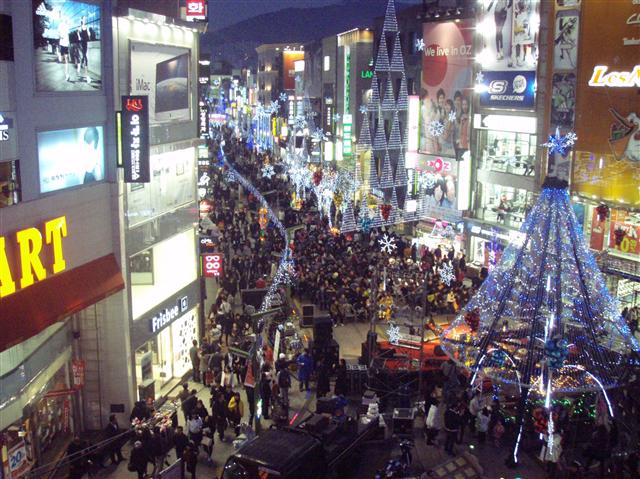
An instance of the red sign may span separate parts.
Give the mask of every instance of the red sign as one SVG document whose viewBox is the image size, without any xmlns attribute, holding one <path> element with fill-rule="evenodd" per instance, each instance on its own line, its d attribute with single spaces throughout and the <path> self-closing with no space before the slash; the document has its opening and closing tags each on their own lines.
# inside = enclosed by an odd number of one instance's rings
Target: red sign
<svg viewBox="0 0 640 479">
<path fill-rule="evenodd" d="M 73 384 L 73 388 L 80 389 L 85 385 L 85 362 L 82 360 L 77 360 L 73 359 L 72 362 Z"/>
<path fill-rule="evenodd" d="M 220 277 L 223 272 L 223 255 L 220 253 L 213 253 L 209 254 L 202 254 L 203 268 L 203 273 L 204 277 Z"/>
<path fill-rule="evenodd" d="M 190 21 L 199 20 L 206 20 L 206 0 L 186 0 L 186 19 Z"/>
<path fill-rule="evenodd" d="M 620 210 L 611 210 L 611 217 L 609 239 L 609 247 L 627 254 L 631 254 L 640 255 L 640 225 L 631 223 L 626 211 Z M 618 239 L 615 231 L 624 232 Z"/>
<path fill-rule="evenodd" d="M 602 251 L 604 244 L 605 228 L 606 218 L 601 222 L 595 207 L 594 207 L 592 218 L 591 228 L 590 247 L 592 250 Z"/>
</svg>

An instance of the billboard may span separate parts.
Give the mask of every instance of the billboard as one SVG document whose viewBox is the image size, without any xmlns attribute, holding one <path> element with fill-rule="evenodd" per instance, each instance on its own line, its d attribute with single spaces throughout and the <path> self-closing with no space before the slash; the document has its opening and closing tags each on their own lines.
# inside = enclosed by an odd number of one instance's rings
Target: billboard
<svg viewBox="0 0 640 479">
<path fill-rule="evenodd" d="M 426 216 L 450 221 L 454 218 L 459 217 L 460 213 L 457 208 L 458 168 L 458 163 L 453 160 L 438 156 L 418 154 L 416 161 L 416 176 L 419 187 L 418 207 L 422 217 Z"/>
<path fill-rule="evenodd" d="M 467 19 L 459 22 L 427 23 L 423 25 L 423 38 L 425 46 L 423 52 L 420 103 L 419 151 L 426 154 L 440 155 L 453 158 L 458 157 L 469 148 L 471 121 L 471 106 L 472 83 L 471 76 L 473 61 L 473 23 Z"/>
<path fill-rule="evenodd" d="M 120 137 L 119 149 L 122 155 L 122 164 L 124 168 L 124 183 L 148 183 L 150 179 L 149 152 L 149 112 L 147 96 L 123 96 L 121 108 L 122 119 L 119 133 Z"/>
<path fill-rule="evenodd" d="M 79 128 L 39 132 L 37 138 L 40 192 L 45 193 L 104 180 L 104 143 L 102 126 L 91 126 Z"/>
<path fill-rule="evenodd" d="M 480 47 L 476 60 L 481 64 L 481 70 L 476 77 L 477 89 L 480 93 L 480 106 L 489 108 L 524 109 L 533 110 L 535 106 L 536 69 L 538 61 L 538 33 L 540 21 L 538 0 L 481 0 L 482 7 L 477 28 L 480 38 Z"/>
<path fill-rule="evenodd" d="M 36 90 L 41 92 L 78 91 L 95 91 L 101 89 L 101 13 L 99 5 L 72 0 L 32 0 L 33 15 L 34 57 Z"/>
<path fill-rule="evenodd" d="M 606 2 L 582 2 L 580 48 L 578 54 L 578 72 L 576 80 L 576 99 L 575 128 L 578 139 L 575 149 L 572 188 L 575 192 L 587 196 L 640 207 L 640 103 L 638 93 L 640 86 L 640 6 L 635 2 L 617 2 L 614 9 Z"/>
<path fill-rule="evenodd" d="M 611 211 L 611 216 L 609 236 L 609 248 L 629 254 L 640 256 L 640 225 L 627 211 L 616 209 Z"/>
<path fill-rule="evenodd" d="M 130 53 L 131 72 L 130 83 L 131 95 L 147 95 L 149 99 L 149 116 L 151 124 L 169 121 L 190 120 L 190 50 L 186 48 L 136 42 L 131 42 Z"/>
<path fill-rule="evenodd" d="M 283 51 L 283 88 L 286 90 L 295 90 L 295 80 L 296 72 L 295 65 L 297 61 L 304 60 L 304 52 L 300 51 Z"/>
</svg>

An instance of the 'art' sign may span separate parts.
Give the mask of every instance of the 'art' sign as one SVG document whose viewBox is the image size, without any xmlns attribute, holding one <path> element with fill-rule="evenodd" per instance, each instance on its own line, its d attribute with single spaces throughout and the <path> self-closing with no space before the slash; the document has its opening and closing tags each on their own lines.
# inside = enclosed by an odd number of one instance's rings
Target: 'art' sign
<svg viewBox="0 0 640 479">
<path fill-rule="evenodd" d="M 202 254 L 203 266 L 203 277 L 220 277 L 223 272 L 223 255 L 219 253 L 213 253 L 209 254 Z"/>
<path fill-rule="evenodd" d="M 23 289 L 32 285 L 36 282 L 46 279 L 48 274 L 55 274 L 67 269 L 62 247 L 62 239 L 67 237 L 67 224 L 65 215 L 52 220 L 45 222 L 44 233 L 38 229 L 33 227 L 18 231 L 15 235 L 15 239 L 0 236 L 0 298 L 11 295 L 19 289 Z M 16 266 L 10 266 L 10 251 L 14 252 Z M 50 268 L 45 267 L 45 256 L 52 259 Z M 49 248 L 49 252 L 42 251 Z M 18 262 L 21 268 L 16 267 Z"/>
<path fill-rule="evenodd" d="M 142 96 L 123 96 L 120 131 L 120 149 L 124 170 L 125 183 L 150 183 L 149 150 L 149 119 L 148 96 Z"/>
</svg>

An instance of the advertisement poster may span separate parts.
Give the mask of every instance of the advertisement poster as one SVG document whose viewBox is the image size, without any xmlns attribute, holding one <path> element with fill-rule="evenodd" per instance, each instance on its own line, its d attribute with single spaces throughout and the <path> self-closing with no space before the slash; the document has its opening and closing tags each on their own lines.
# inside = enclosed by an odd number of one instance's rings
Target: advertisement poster
<svg viewBox="0 0 640 479">
<path fill-rule="evenodd" d="M 629 254 L 640 255 L 640 222 L 637 221 L 633 222 L 631 217 L 625 210 L 611 210 L 611 216 L 609 238 L 609 248 Z"/>
<path fill-rule="evenodd" d="M 469 147 L 471 120 L 471 110 L 472 82 L 471 77 L 473 58 L 473 27 L 470 21 L 464 20 L 460 22 L 426 23 L 423 27 L 423 37 L 424 43 L 420 99 L 419 152 L 427 154 L 440 155 L 452 158 L 460 157 Z"/>
<path fill-rule="evenodd" d="M 457 162 L 446 158 L 427 155 L 419 155 L 416 167 L 416 175 L 419 187 L 418 204 L 417 208 L 423 218 L 425 216 L 447 220 L 459 216 L 457 208 Z"/>
<path fill-rule="evenodd" d="M 299 52 L 295 51 L 284 51 L 283 54 L 283 86 L 284 90 L 295 90 L 296 65 L 297 61 L 304 60 L 304 52 L 302 51 Z"/>
<path fill-rule="evenodd" d="M 84 360 L 74 359 L 72 363 L 73 387 L 79 389 L 83 387 L 85 383 L 85 372 L 86 366 Z"/>
<path fill-rule="evenodd" d="M 557 11 L 555 23 L 554 52 L 554 70 L 573 70 L 577 68 L 578 43 L 579 25 L 579 12 L 572 10 Z"/>
<path fill-rule="evenodd" d="M 633 72 L 640 72 L 640 4 L 631 1 L 617 2 L 615 9 L 607 2 L 590 2 L 582 2 L 580 22 L 581 33 L 576 92 L 577 109 L 576 107 L 575 129 L 578 139 L 575 147 L 572 189 L 576 194 L 613 201 L 640 208 L 640 107 L 638 92 L 639 82 Z M 625 76 L 631 81 L 622 81 Z"/>
<path fill-rule="evenodd" d="M 40 192 L 45 193 L 104 180 L 104 149 L 103 126 L 91 126 L 91 127 L 39 132 L 37 138 Z"/>
<path fill-rule="evenodd" d="M 484 88 L 480 91 L 479 98 L 480 106 L 491 108 L 522 109 L 533 109 L 535 105 L 535 80 L 536 76 L 535 71 L 512 71 L 498 72 L 482 71 L 482 76 Z"/>
<path fill-rule="evenodd" d="M 21 440 L 8 451 L 8 460 L 10 477 L 16 479 L 24 476 L 30 468 L 31 464 L 28 458 L 27 450 L 25 441 Z"/>
<path fill-rule="evenodd" d="M 538 55 L 537 44 L 539 23 L 538 0 L 481 0 L 483 7 L 477 29 L 482 38 L 481 48 L 478 59 L 482 66 L 483 71 L 535 71 L 537 65 Z"/>
<path fill-rule="evenodd" d="M 150 123 L 156 123 L 180 120 L 187 120 L 191 119 L 190 108 L 190 50 L 186 48 L 175 47 L 163 45 L 132 42 L 130 47 L 131 75 L 131 95 L 147 95 L 149 99 L 149 113 Z"/>
<path fill-rule="evenodd" d="M 575 120 L 576 94 L 576 75 L 573 73 L 554 73 L 552 83 L 552 96 L 551 123 L 552 127 L 557 126 L 567 128 L 572 128 Z"/>
<path fill-rule="evenodd" d="M 95 91 L 101 89 L 101 14 L 99 5 L 71 0 L 33 0 L 34 65 L 35 69 L 36 90 L 43 92 L 74 91 Z"/>
<path fill-rule="evenodd" d="M 118 148 L 122 155 L 122 164 L 124 168 L 124 183 L 150 183 L 150 168 L 149 131 L 149 107 L 147 96 L 140 96 L 122 96 L 121 101 L 121 140 Z"/>
</svg>

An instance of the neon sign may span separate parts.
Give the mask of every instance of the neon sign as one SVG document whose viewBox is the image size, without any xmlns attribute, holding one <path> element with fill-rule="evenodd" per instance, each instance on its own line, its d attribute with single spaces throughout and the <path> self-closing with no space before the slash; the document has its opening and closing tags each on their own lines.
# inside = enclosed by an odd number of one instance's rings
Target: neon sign
<svg viewBox="0 0 640 479">
<path fill-rule="evenodd" d="M 44 238 L 41 231 L 34 227 L 29 228 L 16 232 L 15 239 L 20 260 L 20 277 L 19 288 L 23 289 L 32 285 L 36 282 L 46 279 L 48 272 L 42 260 L 43 238 L 46 245 L 51 245 L 51 256 L 53 260 L 50 270 L 50 274 L 55 274 L 67 269 L 62 247 L 62 238 L 67 237 L 67 224 L 65 215 L 44 223 Z M 11 295 L 17 291 L 16 282 L 18 278 L 11 270 L 7 254 L 8 246 L 6 237 L 0 235 L 0 298 Z"/>
<path fill-rule="evenodd" d="M 612 71 L 607 74 L 608 66 L 599 65 L 594 67 L 593 73 L 588 83 L 592 87 L 640 87 L 640 65 L 636 65 L 631 72 L 623 71 Z"/>
</svg>

